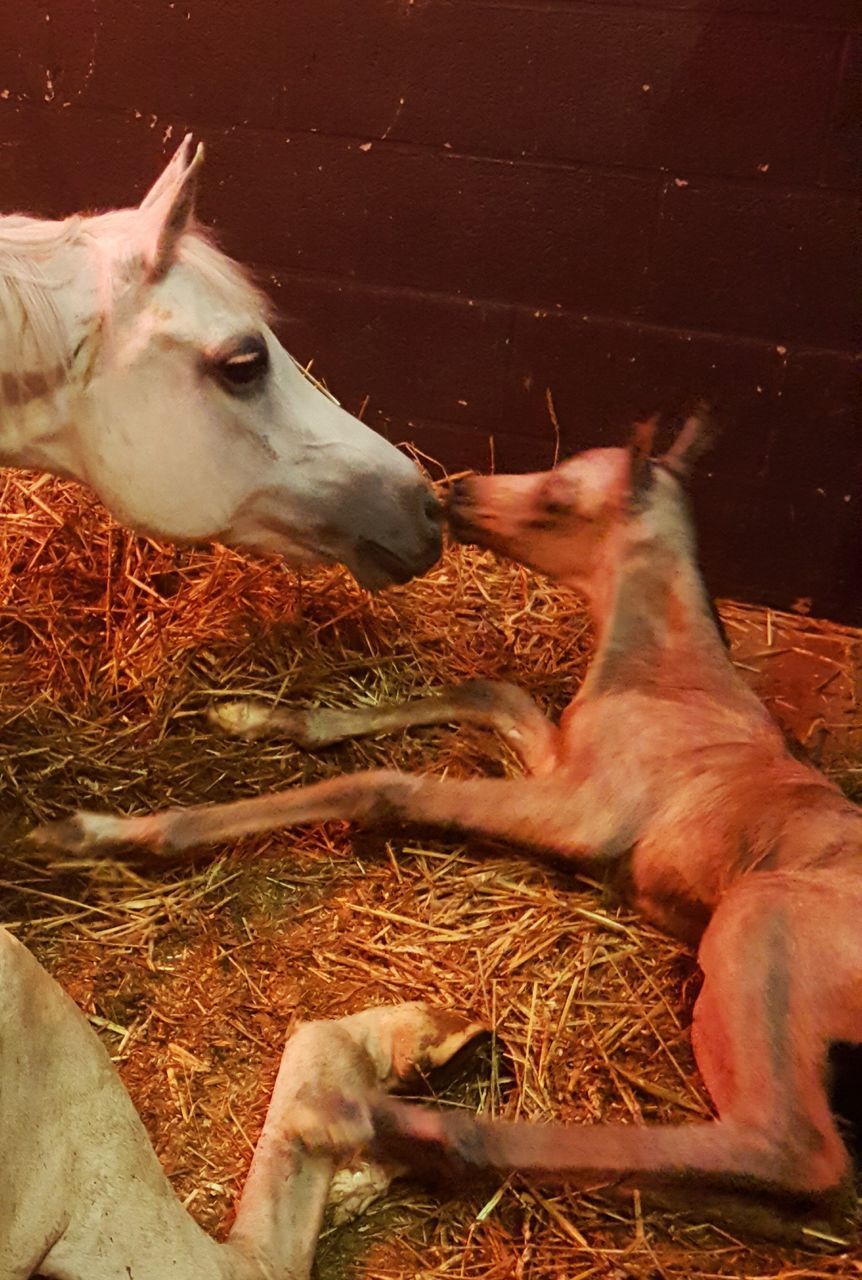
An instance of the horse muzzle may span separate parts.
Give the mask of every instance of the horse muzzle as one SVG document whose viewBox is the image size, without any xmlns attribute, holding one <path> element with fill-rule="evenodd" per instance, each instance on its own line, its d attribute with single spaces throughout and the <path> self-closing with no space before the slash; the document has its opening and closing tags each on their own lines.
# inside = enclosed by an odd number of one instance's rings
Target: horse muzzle
<svg viewBox="0 0 862 1280">
<path fill-rule="evenodd" d="M 428 489 L 421 494 L 417 510 L 413 509 L 408 515 L 405 528 L 393 529 L 385 535 L 357 537 L 345 561 L 361 586 L 373 591 L 394 584 L 403 584 L 428 571 L 439 559 L 442 552 L 442 533 L 443 511 L 432 491 Z"/>
<path fill-rule="evenodd" d="M 377 590 L 392 584 L 403 584 L 424 573 L 436 563 L 442 549 L 442 538 L 438 528 L 435 538 L 429 538 L 426 551 L 418 556 L 408 557 L 377 541 L 366 539 L 359 539 L 349 566 L 360 585 L 370 590 Z"/>
</svg>

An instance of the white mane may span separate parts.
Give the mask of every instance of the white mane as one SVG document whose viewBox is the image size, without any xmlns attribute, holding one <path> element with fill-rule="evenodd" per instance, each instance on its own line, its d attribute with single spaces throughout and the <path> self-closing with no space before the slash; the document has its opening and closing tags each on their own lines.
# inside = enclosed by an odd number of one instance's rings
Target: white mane
<svg viewBox="0 0 862 1280">
<path fill-rule="evenodd" d="M 134 255 L 134 242 L 121 234 L 135 211 L 124 210 L 91 218 L 77 216 L 61 221 L 46 221 L 19 215 L 0 217 L 0 378 L 25 386 L 27 377 L 55 374 L 72 362 L 74 339 L 69 329 L 74 309 L 69 307 L 69 295 L 84 268 L 81 252 L 89 250 L 93 274 L 90 282 L 96 285 L 104 319 L 110 320 L 110 307 L 128 279 L 127 268 Z M 177 261 L 189 267 L 225 307 L 238 313 L 258 315 L 263 323 L 269 319 L 269 302 L 238 265 L 221 252 L 197 227 L 184 234 L 178 248 Z M 116 252 L 126 238 L 130 252 Z M 0 401 L 5 399 L 0 382 Z"/>
<path fill-rule="evenodd" d="M 43 221 L 22 216 L 0 217 L 0 372 L 20 379 L 26 372 L 48 371 L 69 361 L 67 325 L 60 303 L 60 294 L 70 283 L 68 270 L 64 270 L 67 249 L 79 239 L 83 219 L 76 217 L 60 222 Z"/>
</svg>

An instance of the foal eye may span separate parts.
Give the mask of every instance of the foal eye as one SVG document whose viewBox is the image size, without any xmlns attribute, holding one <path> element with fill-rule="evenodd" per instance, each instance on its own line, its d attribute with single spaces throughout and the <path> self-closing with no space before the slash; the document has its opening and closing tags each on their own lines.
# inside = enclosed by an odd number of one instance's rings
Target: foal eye
<svg viewBox="0 0 862 1280">
<path fill-rule="evenodd" d="M 269 353 L 264 339 L 257 334 L 243 339 L 218 355 L 210 364 L 210 369 L 228 392 L 241 392 L 252 388 L 264 379 L 269 369 Z"/>
</svg>

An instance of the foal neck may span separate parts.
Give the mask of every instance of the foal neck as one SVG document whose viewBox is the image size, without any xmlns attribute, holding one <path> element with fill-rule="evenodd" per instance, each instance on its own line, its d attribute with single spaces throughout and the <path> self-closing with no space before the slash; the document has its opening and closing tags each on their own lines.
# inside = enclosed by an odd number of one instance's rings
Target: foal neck
<svg viewBox="0 0 862 1280">
<path fill-rule="evenodd" d="M 658 475 L 646 509 L 623 516 L 607 539 L 591 577 L 588 593 L 597 634 L 597 653 L 582 691 L 586 695 L 626 689 L 666 689 L 675 688 L 730 691 L 744 689 L 728 659 L 713 609 L 697 565 L 694 533 L 684 496 L 673 478 Z"/>
</svg>

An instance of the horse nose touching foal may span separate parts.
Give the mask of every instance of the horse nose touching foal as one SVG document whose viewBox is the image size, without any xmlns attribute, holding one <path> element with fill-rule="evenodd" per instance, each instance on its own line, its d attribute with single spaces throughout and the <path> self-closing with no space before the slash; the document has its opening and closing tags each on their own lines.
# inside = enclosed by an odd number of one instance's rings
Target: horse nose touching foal
<svg viewBox="0 0 862 1280">
<path fill-rule="evenodd" d="M 704 982 L 695 1006 L 692 1039 L 697 1062 L 716 1109 L 714 1121 L 675 1125 L 544 1125 L 475 1119 L 381 1098 L 373 1109 L 377 1145 L 419 1168 L 442 1157 L 460 1170 L 523 1171 L 538 1181 L 640 1188 L 654 1198 L 751 1232 L 793 1243 L 852 1231 L 856 1206 L 851 1161 L 827 1096 L 826 1065 L 833 1043 L 862 1044 L 862 814 L 831 781 L 789 753 L 781 732 L 729 660 L 698 570 L 684 482 L 709 433 L 701 412 L 690 417 L 665 455 L 652 457 L 653 423 L 639 427 L 629 447 L 589 450 L 540 475 L 473 477 L 452 490 L 448 517 L 455 535 L 533 568 L 587 595 L 596 633 L 596 653 L 585 681 L 556 727 L 518 687 L 481 680 L 411 703 L 376 708 L 293 711 L 244 703 L 223 704 L 212 717 L 226 730 L 250 737 L 282 734 L 310 747 L 407 725 L 471 722 L 493 727 L 520 755 L 527 777 L 444 779 L 377 769 L 228 804 L 206 805 L 129 818 L 83 812 L 34 834 L 37 840 L 78 853 L 123 846 L 173 858 L 206 843 L 289 825 L 328 821 L 411 822 L 511 841 L 615 879 L 649 921 L 696 945 Z"/>
</svg>

